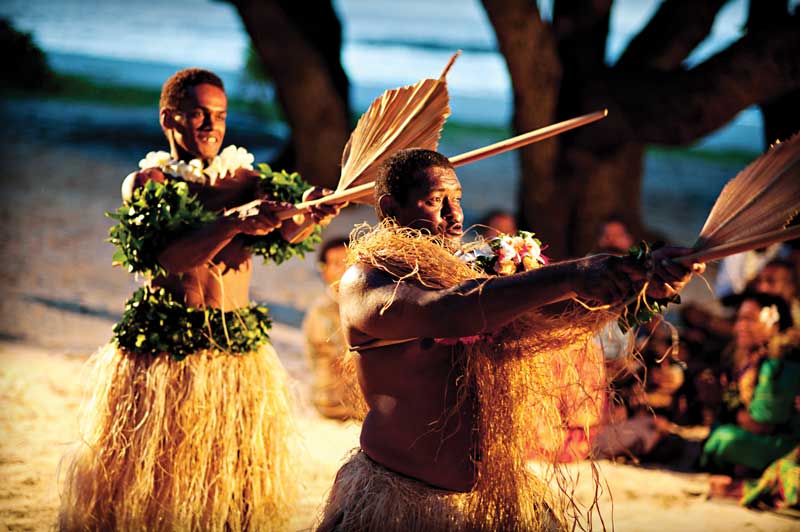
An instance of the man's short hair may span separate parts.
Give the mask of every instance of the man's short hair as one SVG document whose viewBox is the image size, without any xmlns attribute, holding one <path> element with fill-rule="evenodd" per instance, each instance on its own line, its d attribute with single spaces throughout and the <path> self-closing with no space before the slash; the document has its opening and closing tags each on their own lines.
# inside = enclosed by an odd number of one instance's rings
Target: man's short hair
<svg viewBox="0 0 800 532">
<path fill-rule="evenodd" d="M 327 253 L 331 250 L 340 247 L 347 246 L 349 243 L 349 238 L 345 237 L 334 237 L 327 240 L 322 244 L 318 250 L 317 255 L 318 262 L 321 264 L 327 264 Z"/>
<path fill-rule="evenodd" d="M 224 91 L 224 85 L 221 79 L 215 74 L 208 70 L 197 68 L 188 68 L 177 72 L 167 79 L 162 88 L 161 92 L 159 109 L 176 109 L 187 96 L 190 89 L 201 84 L 209 84 L 218 87 Z"/>
<path fill-rule="evenodd" d="M 379 168 L 375 183 L 374 191 L 376 200 L 376 207 L 379 211 L 380 198 L 385 195 L 389 195 L 403 205 L 408 199 L 409 190 L 414 187 L 424 182 L 423 172 L 428 169 L 434 167 L 453 169 L 452 165 L 447 157 L 435 151 L 418 148 L 412 148 L 399 151 L 384 161 Z"/>
</svg>

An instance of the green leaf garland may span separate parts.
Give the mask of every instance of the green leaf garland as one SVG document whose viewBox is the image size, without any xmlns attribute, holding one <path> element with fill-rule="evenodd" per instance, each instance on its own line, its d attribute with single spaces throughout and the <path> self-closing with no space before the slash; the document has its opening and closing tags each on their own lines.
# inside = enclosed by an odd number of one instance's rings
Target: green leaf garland
<svg viewBox="0 0 800 532">
<path fill-rule="evenodd" d="M 169 241 L 186 232 L 200 227 L 216 219 L 216 214 L 206 210 L 194 195 L 190 195 L 188 186 L 184 181 L 169 180 L 164 182 L 149 181 L 143 186 L 134 190 L 132 199 L 107 216 L 120 222 L 110 229 L 108 241 L 118 247 L 112 258 L 113 263 L 124 266 L 132 273 L 139 273 L 149 276 L 166 275 L 166 271 L 158 262 L 158 257 Z"/>
<path fill-rule="evenodd" d="M 199 309 L 186 306 L 162 288 L 141 287 L 127 300 L 122 320 L 114 326 L 115 341 L 120 348 L 132 353 L 154 356 L 165 353 L 178 361 L 201 350 L 216 349 L 233 354 L 243 354 L 256 350 L 269 341 L 269 332 L 271 325 L 268 307 L 253 304 L 233 311 L 223 313 L 220 309 Z"/>
<path fill-rule="evenodd" d="M 321 228 L 317 225 L 311 235 L 302 241 L 294 244 L 286 242 L 277 230 L 262 236 L 245 236 L 245 242 L 250 252 L 263 258 L 265 264 L 271 261 L 278 265 L 296 256 L 303 258 L 306 253 L 314 251 L 315 246 L 321 242 Z M 260 180 L 258 186 L 259 192 L 277 201 L 292 203 L 298 203 L 302 201 L 302 194 L 311 186 L 295 172 L 290 174 L 285 171 L 275 172 L 266 163 L 257 165 L 260 172 Z"/>
<path fill-rule="evenodd" d="M 179 180 L 168 180 L 164 182 L 149 181 L 142 187 L 135 189 L 132 199 L 107 216 L 119 222 L 110 229 L 108 241 L 118 247 L 112 258 L 113 264 L 125 266 L 130 273 L 138 273 L 151 277 L 169 274 L 158 262 L 158 256 L 170 241 L 189 231 L 197 229 L 217 219 L 218 215 L 206 209 L 195 195 L 191 195 L 187 184 Z M 304 257 L 305 253 L 312 252 L 321 239 L 321 229 L 318 225 L 307 239 L 294 244 L 286 242 L 278 231 L 273 231 L 263 236 L 242 235 L 245 243 L 251 253 L 262 257 L 265 263 L 273 262 L 279 264 L 295 256 Z M 301 201 L 303 192 L 310 187 L 297 173 L 273 172 L 267 164 L 260 164 L 259 191 L 277 201 L 296 203 Z"/>
</svg>

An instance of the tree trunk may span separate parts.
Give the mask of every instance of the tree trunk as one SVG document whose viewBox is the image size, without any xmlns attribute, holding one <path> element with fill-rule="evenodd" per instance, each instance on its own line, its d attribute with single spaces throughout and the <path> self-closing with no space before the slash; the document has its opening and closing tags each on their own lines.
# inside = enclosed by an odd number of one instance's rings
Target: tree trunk
<svg viewBox="0 0 800 532">
<path fill-rule="evenodd" d="M 514 90 L 514 104 L 513 127 L 516 132 L 526 132 L 555 122 L 558 93 L 562 72 L 556 49 L 555 38 L 547 25 L 542 22 L 535 2 L 527 0 L 483 0 L 484 7 L 495 30 L 499 47 L 506 61 Z M 550 246 L 550 253 L 558 257 L 566 244 L 566 235 L 564 229 L 567 223 L 567 213 L 560 209 L 559 204 L 563 191 L 555 172 L 559 139 L 555 137 L 518 150 L 523 178 L 521 182 L 518 201 L 520 226 L 535 231 L 540 238 Z"/>
<path fill-rule="evenodd" d="M 333 188 L 338 181 L 341 153 L 349 135 L 348 84 L 339 59 L 341 48 L 341 27 L 329 1 L 312 9 L 302 9 L 288 0 L 234 0 L 235 4 L 266 70 L 274 82 L 276 92 L 292 132 L 288 148 L 279 159 L 279 163 L 290 165 L 285 169 L 299 171 L 308 182 Z"/>
<path fill-rule="evenodd" d="M 612 216 L 623 218 L 637 237 L 649 235 L 642 224 L 640 203 L 644 148 L 647 143 L 685 145 L 724 125 L 746 106 L 765 102 L 768 134 L 791 127 L 791 120 L 784 120 L 792 95 L 800 86 L 800 34 L 797 16 L 788 16 L 783 0 L 765 0 L 756 4 L 774 14 L 782 2 L 782 17 L 754 27 L 734 45 L 690 70 L 682 65 L 686 57 L 708 33 L 724 0 L 665 0 L 645 28 L 634 38 L 613 68 L 604 61 L 611 2 L 607 0 L 555 0 L 552 27 L 542 22 L 534 2 L 522 0 L 482 0 L 511 74 L 515 101 L 514 131 L 522 132 L 583 113 L 609 108 L 609 118 L 520 152 L 522 178 L 519 215 L 522 227 L 534 230 L 550 245 L 550 252 L 555 258 L 583 255 L 593 247 L 601 221 Z"/>
</svg>

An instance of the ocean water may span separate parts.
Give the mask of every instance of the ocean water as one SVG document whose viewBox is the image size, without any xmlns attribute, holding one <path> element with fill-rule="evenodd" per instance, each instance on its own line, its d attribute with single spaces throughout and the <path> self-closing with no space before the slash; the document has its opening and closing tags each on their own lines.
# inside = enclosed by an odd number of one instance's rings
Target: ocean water
<svg viewBox="0 0 800 532">
<path fill-rule="evenodd" d="M 220 0 L 1 0 L 0 16 L 10 18 L 18 28 L 32 33 L 57 70 L 105 81 L 157 88 L 176 69 L 200 65 L 220 73 L 230 92 L 245 90 L 241 72 L 249 39 L 233 6 Z M 479 0 L 333 0 L 346 34 L 341 58 L 351 82 L 351 103 L 355 111 L 363 111 L 383 90 L 438 76 L 452 53 L 459 48 L 464 52 L 448 75 L 453 122 L 506 126 L 511 116 L 511 87 L 503 58 L 497 51 L 493 31 Z M 695 147 L 707 152 L 740 152 L 735 158 L 717 154 L 699 157 L 689 152 L 650 151 L 644 161 L 642 204 L 646 222 L 682 243 L 691 243 L 721 187 L 763 149 L 761 114 L 755 109 L 746 109 L 727 126 L 698 142 Z M 161 139 L 154 109 L 100 109 L 89 104 L 72 105 L 68 110 L 54 103 L 14 104 L 13 110 L 37 140 L 82 143 L 98 156 L 107 153 L 133 161 Z M 519 169 L 514 151 L 458 169 L 465 191 L 464 207 L 470 224 L 492 207 L 515 210 Z M 612 63 L 658 7 L 662 0 L 615 0 L 607 46 L 607 62 Z M 686 63 L 690 66 L 724 48 L 740 36 L 747 12 L 747 0 L 731 0 L 720 12 L 709 37 L 697 47 Z M 254 117 L 232 116 L 230 138 L 251 148 L 261 160 L 268 160 L 287 133 L 281 124 L 253 124 Z M 454 134 L 442 139 L 440 150 L 451 156 L 497 140 L 485 133 Z M 116 140 L 95 147 L 97 132 L 109 131 L 107 138 Z M 552 12 L 550 1 L 538 1 L 545 19 Z M 122 122 L 130 137 L 119 136 Z M 89 132 L 82 131 L 82 124 L 92 125 Z"/>
<path fill-rule="evenodd" d="M 38 43 L 49 53 L 55 69 L 105 80 L 157 87 L 171 71 L 188 66 L 204 66 L 221 73 L 229 87 L 235 90 L 242 85 L 241 72 L 249 39 L 234 7 L 225 1 L 203 0 L 4 0 L 0 5 L 0 16 L 9 17 L 18 28 L 31 32 Z M 497 52 L 493 30 L 478 0 L 333 0 L 346 34 L 342 60 L 352 84 L 352 106 L 359 112 L 384 90 L 414 82 L 423 77 L 437 77 L 455 49 L 464 51 L 448 76 L 453 120 L 464 123 L 507 125 L 511 117 L 512 95 L 510 81 L 502 56 Z M 613 7 L 607 50 L 607 62 L 613 63 L 630 40 L 649 19 L 660 4 L 660 0 L 616 0 Z M 753 108 L 741 112 L 728 127 L 702 140 L 698 145 L 707 149 L 742 150 L 755 153 L 762 151 L 760 114 Z M 746 17 L 747 0 L 732 0 L 722 9 L 708 38 L 689 56 L 688 65 L 696 64 L 739 38 Z M 551 1 L 539 0 L 541 12 L 546 19 L 552 11 Z"/>
</svg>

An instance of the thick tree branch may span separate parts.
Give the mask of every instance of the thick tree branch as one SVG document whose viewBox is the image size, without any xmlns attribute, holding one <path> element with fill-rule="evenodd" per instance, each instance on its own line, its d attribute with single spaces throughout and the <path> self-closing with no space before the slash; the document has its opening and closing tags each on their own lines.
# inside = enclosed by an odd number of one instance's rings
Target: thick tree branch
<svg viewBox="0 0 800 532">
<path fill-rule="evenodd" d="M 651 20 L 645 27 L 630 43 L 614 67 L 620 70 L 632 70 L 646 68 L 668 71 L 677 68 L 689 54 L 709 33 L 718 11 L 728 0 L 666 0 L 661 5 Z"/>
<path fill-rule="evenodd" d="M 691 70 L 672 73 L 647 73 L 636 76 L 623 73 L 605 83 L 586 87 L 588 101 L 600 103 L 605 98 L 609 103 L 609 118 L 599 123 L 599 127 L 593 130 L 592 141 L 613 143 L 629 140 L 662 144 L 686 144 L 724 125 L 740 111 L 751 105 L 773 99 L 800 87 L 800 30 L 797 16 L 787 17 L 782 24 L 771 28 L 751 32 L 725 50 Z"/>
<path fill-rule="evenodd" d="M 606 46 L 612 0 L 560 0 L 555 2 L 553 12 L 553 31 L 558 42 L 558 48 L 566 76 L 585 77 L 604 69 Z"/>
<path fill-rule="evenodd" d="M 767 28 L 787 16 L 788 12 L 788 0 L 754 0 L 749 2 L 747 29 L 751 31 Z"/>
<path fill-rule="evenodd" d="M 800 130 L 800 88 L 769 100 L 760 102 L 760 106 L 764 122 L 764 136 L 765 144 L 769 145 L 780 139 L 786 139 Z M 749 30 L 754 31 L 770 27 L 787 16 L 787 0 L 761 0 L 749 2 L 749 14 L 747 26 Z"/>
<path fill-rule="evenodd" d="M 292 131 L 292 138 L 297 156 L 297 169 L 311 182 L 332 187 L 337 183 L 341 153 L 349 132 L 349 120 L 347 112 L 347 103 L 336 79 L 336 69 L 329 67 L 324 50 L 326 46 L 332 47 L 340 36 L 338 26 L 325 30 L 334 32 L 325 39 L 318 35 L 313 41 L 305 36 L 309 29 L 302 30 L 281 6 L 282 2 L 274 0 L 235 0 L 235 4 L 258 53 L 274 82 L 276 91 Z M 329 23 L 339 25 L 334 13 Z M 338 51 L 335 58 L 338 64 Z"/>
</svg>

